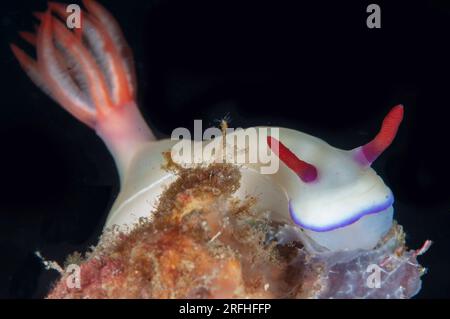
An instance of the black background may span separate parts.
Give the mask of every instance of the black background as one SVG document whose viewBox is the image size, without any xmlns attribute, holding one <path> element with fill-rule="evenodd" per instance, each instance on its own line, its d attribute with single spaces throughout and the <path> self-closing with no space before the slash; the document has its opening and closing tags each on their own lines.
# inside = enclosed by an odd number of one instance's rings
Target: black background
<svg viewBox="0 0 450 319">
<path fill-rule="evenodd" d="M 450 298 L 450 232 L 449 166 L 450 48 L 450 5 L 444 1 L 377 1 L 382 11 L 382 29 L 367 29 L 366 22 L 368 1 L 319 1 L 309 4 L 298 1 L 288 3 L 277 1 L 173 1 L 167 0 L 129 1 L 102 1 L 118 20 L 135 54 L 139 86 L 138 102 L 145 117 L 158 136 L 167 136 L 178 126 L 193 128 L 193 119 L 203 119 L 204 125 L 213 126 L 224 117 L 231 118 L 230 127 L 269 125 L 290 127 L 319 137 L 340 148 L 349 149 L 365 143 L 375 135 L 384 116 L 392 106 L 402 102 L 405 106 L 405 118 L 395 142 L 373 166 L 396 195 L 396 219 L 406 228 L 408 245 L 417 249 L 427 238 L 436 242 L 420 262 L 430 270 L 423 278 L 423 288 L 417 298 Z M 36 22 L 30 12 L 45 9 L 45 1 L 0 1 L 0 98 L 0 298 L 41 298 L 58 274 L 45 270 L 33 252 L 39 249 L 46 258 L 62 262 L 65 256 L 75 250 L 84 251 L 98 239 L 109 208 L 120 188 L 113 161 L 102 142 L 91 130 L 71 117 L 31 83 L 12 56 L 8 46 L 11 41 L 30 49 L 16 34 L 21 30 L 31 30 Z"/>
</svg>

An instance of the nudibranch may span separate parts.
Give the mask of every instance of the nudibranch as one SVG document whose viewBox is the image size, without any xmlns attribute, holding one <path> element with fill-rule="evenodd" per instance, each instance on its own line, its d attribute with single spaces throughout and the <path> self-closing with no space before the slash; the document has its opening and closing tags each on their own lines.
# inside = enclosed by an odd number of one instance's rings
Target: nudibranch
<svg viewBox="0 0 450 319">
<path fill-rule="evenodd" d="M 82 13 L 82 28 L 71 31 L 63 22 L 67 17 L 66 6 L 51 2 L 46 12 L 35 14 L 40 22 L 36 35 L 25 32 L 20 33 L 25 40 L 36 48 L 37 58 L 32 58 L 15 45 L 11 46 L 13 53 L 33 82 L 76 118 L 94 130 L 106 144 L 114 159 L 120 176 L 121 190 L 109 214 L 105 227 L 131 225 L 141 217 L 148 217 L 162 192 L 176 177 L 173 173 L 162 168 L 164 161 L 163 153 L 169 151 L 179 141 L 170 139 L 157 140 L 143 119 L 136 102 L 136 79 L 131 51 L 117 23 L 109 12 L 94 0 L 83 0 L 86 11 Z M 278 128 L 278 136 L 267 135 L 264 143 L 260 143 L 259 147 L 280 159 L 279 169 L 272 174 L 260 174 L 258 163 L 240 165 L 242 176 L 241 185 L 235 196 L 258 196 L 258 206 L 271 212 L 274 220 L 283 220 L 293 225 L 307 238 L 326 250 L 334 251 L 362 249 L 372 249 L 391 227 L 393 220 L 393 194 L 370 165 L 393 141 L 403 117 L 403 106 L 393 107 L 384 120 L 380 131 L 372 141 L 363 146 L 348 151 L 335 148 L 318 138 L 290 129 Z M 245 131 L 230 133 L 238 135 Z"/>
</svg>

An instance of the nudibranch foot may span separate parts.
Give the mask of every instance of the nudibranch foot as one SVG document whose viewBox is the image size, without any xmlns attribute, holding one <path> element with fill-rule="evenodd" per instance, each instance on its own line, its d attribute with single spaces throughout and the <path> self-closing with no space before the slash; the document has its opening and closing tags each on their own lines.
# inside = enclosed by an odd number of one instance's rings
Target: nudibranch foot
<svg viewBox="0 0 450 319">
<path fill-rule="evenodd" d="M 333 251 L 363 249 L 369 250 L 375 247 L 381 238 L 388 232 L 392 225 L 393 215 L 394 209 L 391 206 L 380 212 L 364 216 L 357 221 L 347 226 L 323 232 L 319 232 L 311 230 L 304 229 L 304 232 L 318 244 L 327 248 Z"/>
<path fill-rule="evenodd" d="M 286 243 L 298 241 L 302 242 L 309 253 L 313 255 L 327 256 L 329 254 L 339 252 L 356 252 L 360 250 L 372 250 L 380 244 L 393 228 L 396 224 L 393 220 L 393 208 L 390 207 L 380 213 L 365 216 L 358 221 L 348 226 L 325 232 L 318 232 L 305 229 L 292 225 L 286 225 L 278 230 L 276 234 L 277 240 L 282 243 Z"/>
</svg>

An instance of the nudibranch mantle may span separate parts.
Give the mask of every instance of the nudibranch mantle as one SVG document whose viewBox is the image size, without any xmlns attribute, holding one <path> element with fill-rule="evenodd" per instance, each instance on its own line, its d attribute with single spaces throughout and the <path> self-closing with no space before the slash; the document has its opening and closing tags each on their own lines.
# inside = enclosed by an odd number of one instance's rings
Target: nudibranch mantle
<svg viewBox="0 0 450 319">
<path fill-rule="evenodd" d="M 169 151 L 178 141 L 168 139 L 157 141 L 143 119 L 135 102 L 136 82 L 131 52 L 117 23 L 109 12 L 94 0 L 84 0 L 87 11 L 83 15 L 84 26 L 80 32 L 69 31 L 60 20 L 67 16 L 64 5 L 52 3 L 44 14 L 35 14 L 41 22 L 36 35 L 22 31 L 21 36 L 37 49 L 37 61 L 13 44 L 13 53 L 32 80 L 72 115 L 93 129 L 103 140 L 114 157 L 121 179 L 121 190 L 109 214 L 105 228 L 115 225 L 131 226 L 141 217 L 148 217 L 162 192 L 176 178 L 175 174 L 162 168 L 165 159 L 163 153 Z M 391 227 L 393 218 L 393 194 L 369 165 L 392 143 L 403 116 L 403 107 L 399 105 L 393 108 L 386 117 L 379 134 L 368 144 L 349 151 L 340 150 L 315 137 L 290 129 L 280 128 L 277 138 L 268 136 L 267 142 L 258 145 L 269 152 L 275 153 L 281 161 L 277 173 L 264 175 L 259 172 L 260 163 L 241 166 L 242 177 L 240 189 L 236 193 L 236 197 L 256 196 L 258 207 L 273 212 L 273 219 L 287 221 L 295 225 L 316 243 L 329 250 L 372 249 Z M 246 134 L 242 130 L 232 134 Z"/>
</svg>

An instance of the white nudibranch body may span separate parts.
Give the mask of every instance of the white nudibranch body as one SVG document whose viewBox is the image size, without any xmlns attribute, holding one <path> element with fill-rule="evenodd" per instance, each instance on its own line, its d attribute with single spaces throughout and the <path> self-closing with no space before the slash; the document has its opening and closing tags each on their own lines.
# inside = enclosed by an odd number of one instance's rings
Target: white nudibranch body
<svg viewBox="0 0 450 319">
<path fill-rule="evenodd" d="M 239 164 L 242 177 L 240 189 L 236 193 L 237 197 L 253 196 L 257 198 L 257 209 L 261 211 L 270 211 L 272 219 L 282 222 L 295 224 L 308 236 L 319 245 L 331 250 L 356 249 L 372 249 L 391 227 L 393 218 L 393 197 L 390 190 L 370 166 L 362 166 L 354 159 L 353 152 L 336 149 L 320 139 L 291 129 L 278 128 L 280 143 L 296 154 L 302 154 L 302 159 L 314 165 L 318 171 L 317 179 L 311 182 L 303 182 L 300 177 L 281 161 L 277 171 L 272 174 L 261 174 L 261 167 L 268 163 Z M 177 177 L 172 173 L 162 169 L 164 161 L 162 153 L 169 150 L 179 142 L 168 139 L 145 144 L 136 155 L 124 179 L 123 189 L 115 203 L 107 222 L 107 226 L 118 225 L 132 225 L 141 217 L 148 217 L 148 213 L 156 205 L 159 195 Z M 259 147 L 267 148 L 262 151 L 270 151 L 269 145 L 260 143 Z M 231 135 L 246 135 L 246 129 Z M 193 166 L 192 162 L 181 163 L 185 167 Z M 249 147 L 242 147 L 237 153 L 241 151 L 248 152 Z M 214 140 L 203 144 L 213 143 L 222 144 Z M 206 164 L 216 159 L 205 159 Z M 262 129 L 270 130 L 275 128 L 255 128 Z"/>
<path fill-rule="evenodd" d="M 37 48 L 37 62 L 16 46 L 12 45 L 13 52 L 31 79 L 71 114 L 95 130 L 105 143 L 115 159 L 121 181 L 121 190 L 108 216 L 105 229 L 114 225 L 131 226 L 142 217 L 148 217 L 166 186 L 177 178 L 173 173 L 162 168 L 165 160 L 163 153 L 170 151 L 180 141 L 168 139 L 157 141 L 145 123 L 135 103 L 136 87 L 133 65 L 129 49 L 117 23 L 106 9 L 94 1 L 83 1 L 87 10 L 83 16 L 85 22 L 82 37 L 66 29 L 54 15 L 65 18 L 64 6 L 52 2 L 46 13 L 37 15 L 41 21 L 36 36 L 25 32 L 20 35 Z M 349 151 L 340 150 L 315 137 L 291 129 L 279 128 L 276 136 L 268 135 L 259 140 L 258 151 L 270 154 L 279 160 L 278 170 L 267 174 L 261 174 L 264 162 L 238 163 L 242 175 L 241 186 L 235 195 L 241 198 L 249 195 L 258 198 L 256 209 L 270 211 L 273 219 L 294 225 L 315 244 L 331 251 L 362 249 L 372 249 L 391 227 L 393 218 L 393 194 L 370 165 L 392 142 L 403 116 L 403 106 L 396 106 L 386 116 L 379 134 L 368 144 Z M 230 133 L 226 138 L 245 134 L 246 130 Z M 237 152 L 249 153 L 252 148 L 243 146 Z M 276 128 L 256 128 L 256 132 L 271 131 Z M 203 158 L 203 163 L 213 162 L 217 157 Z M 206 146 L 216 141 L 195 142 Z M 75 69 L 64 61 L 79 64 Z M 188 166 L 193 164 L 188 161 L 182 165 Z"/>
</svg>

